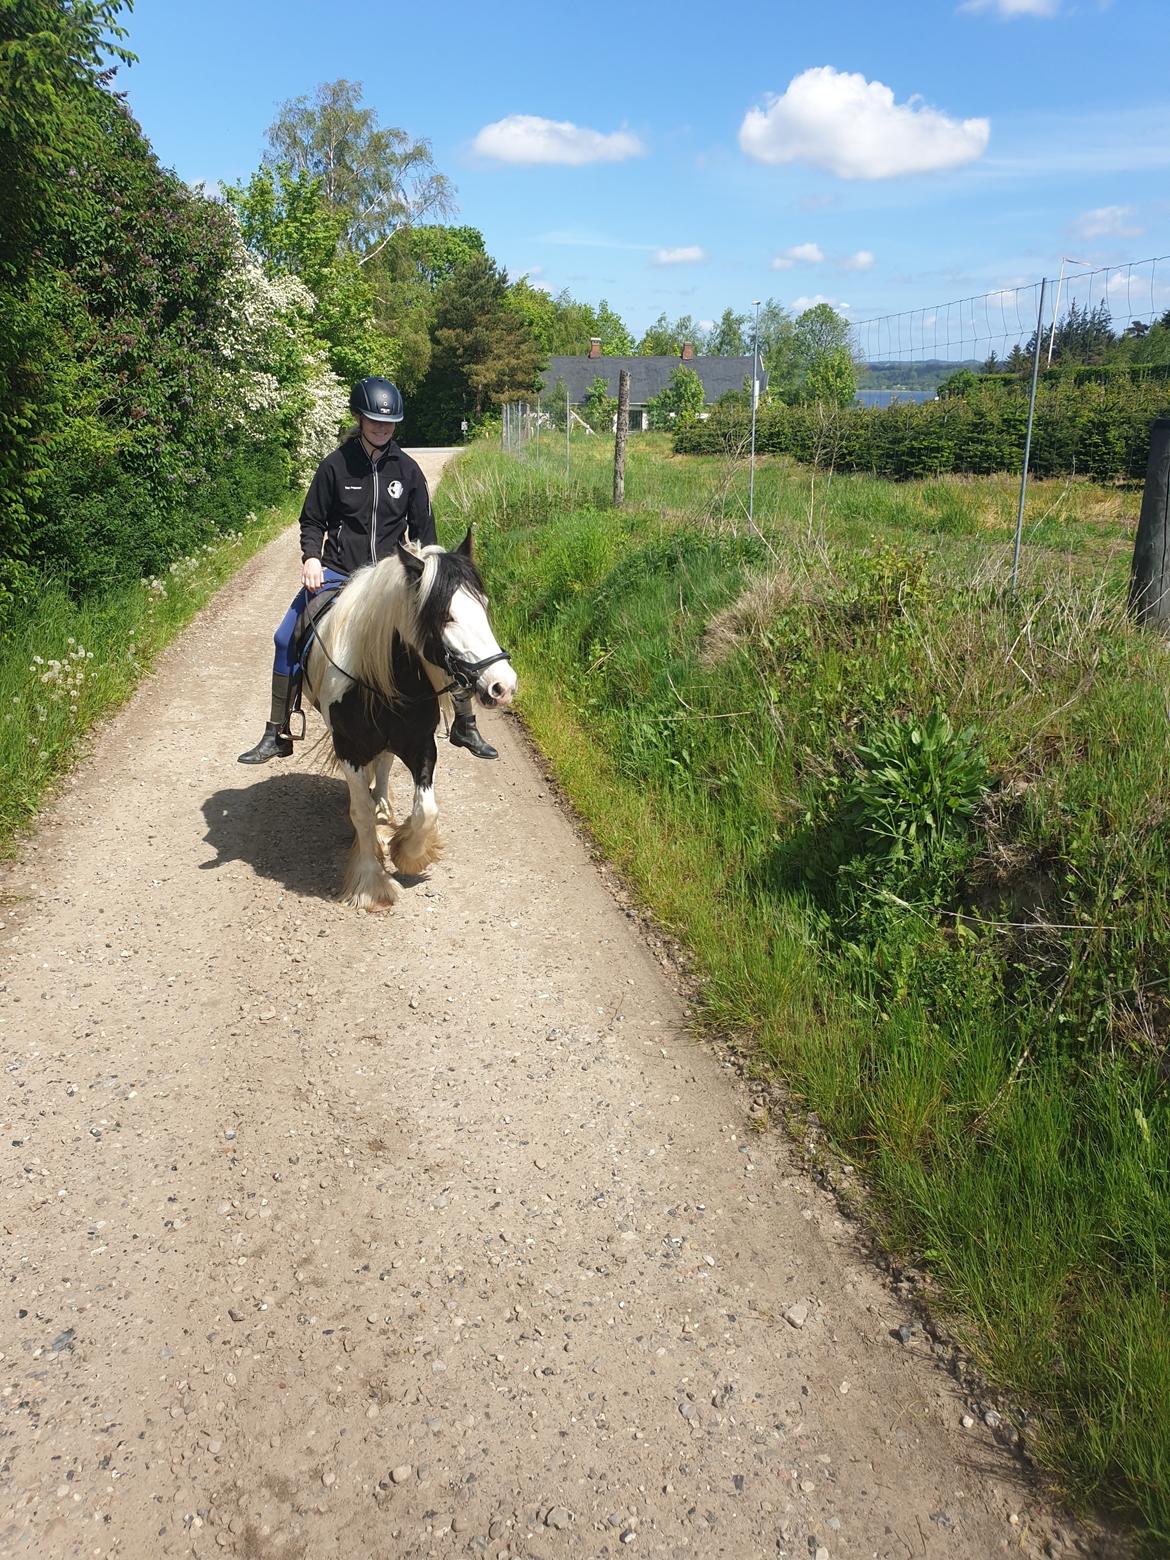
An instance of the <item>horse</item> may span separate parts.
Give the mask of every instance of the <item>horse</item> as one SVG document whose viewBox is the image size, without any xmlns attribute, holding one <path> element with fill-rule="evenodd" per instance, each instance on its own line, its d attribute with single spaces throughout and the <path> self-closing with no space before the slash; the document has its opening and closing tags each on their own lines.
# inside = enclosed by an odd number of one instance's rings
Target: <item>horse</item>
<svg viewBox="0 0 1170 1560">
<path fill-rule="evenodd" d="M 407 876 L 422 873 L 441 853 L 433 782 L 437 751 L 435 739 L 441 704 L 455 687 L 472 691 L 484 707 L 509 705 L 517 687 L 517 675 L 490 628 L 485 588 L 472 558 L 471 530 L 456 551 L 399 544 L 395 554 L 353 573 L 314 632 L 304 664 L 304 692 L 324 720 L 336 759 L 347 782 L 354 839 L 346 866 L 341 897 L 346 905 L 369 910 L 388 909 L 397 897 L 377 832 L 379 824 L 394 829 L 388 851 L 395 870 Z M 396 828 L 388 785 L 394 756 L 404 763 L 414 781 L 413 805 L 409 816 Z"/>
</svg>

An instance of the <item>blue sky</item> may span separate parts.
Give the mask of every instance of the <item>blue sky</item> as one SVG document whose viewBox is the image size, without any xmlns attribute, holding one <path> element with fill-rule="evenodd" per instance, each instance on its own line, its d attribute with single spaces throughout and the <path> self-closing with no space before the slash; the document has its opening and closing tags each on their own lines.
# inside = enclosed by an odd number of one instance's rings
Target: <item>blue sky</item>
<svg viewBox="0 0 1170 1560">
<path fill-rule="evenodd" d="M 868 0 L 605 6 L 437 5 L 339 8 L 319 0 L 139 0 L 125 20 L 138 61 L 118 81 L 161 160 L 190 181 L 238 180 L 258 165 L 279 103 L 338 77 L 359 80 L 381 120 L 432 140 L 436 163 L 458 187 L 458 220 L 480 227 L 494 256 L 512 271 L 594 303 L 604 295 L 638 333 L 661 311 L 707 319 L 771 296 L 791 307 L 826 297 L 858 320 L 1056 276 L 1063 256 L 1096 266 L 1170 252 L 1170 93 L 1164 65 L 1170 18 L 1165 0 L 909 0 L 881 7 Z M 1160 307 L 1170 278 L 1168 262 L 1155 279 Z"/>
</svg>

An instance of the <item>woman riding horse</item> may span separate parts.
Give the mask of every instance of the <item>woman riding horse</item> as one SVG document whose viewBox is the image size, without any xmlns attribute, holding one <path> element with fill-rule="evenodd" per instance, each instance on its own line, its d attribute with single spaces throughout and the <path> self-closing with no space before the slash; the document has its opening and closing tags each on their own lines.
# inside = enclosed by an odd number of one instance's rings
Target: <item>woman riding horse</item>
<svg viewBox="0 0 1170 1560">
<path fill-rule="evenodd" d="M 296 687 L 292 642 L 296 624 L 309 596 L 326 586 L 342 586 L 352 571 L 395 554 L 398 544 L 408 538 L 422 548 L 437 542 L 426 482 L 420 467 L 396 444 L 395 435 L 405 409 L 398 387 L 384 378 L 368 377 L 353 387 L 348 405 L 358 419 L 358 428 L 318 466 L 300 516 L 303 586 L 276 631 L 270 719 L 258 744 L 239 756 L 239 762 L 254 765 L 289 756 L 294 749 L 288 721 Z M 454 692 L 455 714 L 449 741 L 486 760 L 499 756 L 478 730 L 468 689 Z"/>
</svg>

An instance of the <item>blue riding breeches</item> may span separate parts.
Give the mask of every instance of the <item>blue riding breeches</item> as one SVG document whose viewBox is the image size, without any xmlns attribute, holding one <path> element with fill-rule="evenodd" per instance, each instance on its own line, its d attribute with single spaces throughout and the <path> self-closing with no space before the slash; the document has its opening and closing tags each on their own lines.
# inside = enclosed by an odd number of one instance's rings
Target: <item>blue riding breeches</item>
<svg viewBox="0 0 1170 1560">
<path fill-rule="evenodd" d="M 310 597 L 310 593 L 303 587 L 296 596 L 274 634 L 275 649 L 273 670 L 275 675 L 291 676 L 297 670 L 297 664 L 292 657 L 292 642 L 297 622 Z M 346 583 L 348 576 L 342 572 L 326 567 L 324 571 L 324 586 L 340 586 Z"/>
</svg>

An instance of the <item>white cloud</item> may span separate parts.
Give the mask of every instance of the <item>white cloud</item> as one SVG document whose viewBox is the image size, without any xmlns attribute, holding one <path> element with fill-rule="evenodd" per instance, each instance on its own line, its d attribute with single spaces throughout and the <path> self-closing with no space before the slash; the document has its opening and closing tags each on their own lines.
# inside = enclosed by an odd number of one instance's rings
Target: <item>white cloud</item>
<svg viewBox="0 0 1170 1560">
<path fill-rule="evenodd" d="M 771 268 L 775 270 L 787 270 L 799 263 L 808 264 L 818 264 L 824 262 L 825 256 L 819 245 L 813 242 L 792 246 L 787 250 L 772 259 Z"/>
<path fill-rule="evenodd" d="M 607 134 L 566 121 L 554 121 L 534 115 L 513 114 L 480 129 L 473 142 L 473 150 L 483 156 L 507 163 L 579 166 L 599 162 L 615 162 L 645 154 L 645 148 L 639 138 L 624 130 Z"/>
<path fill-rule="evenodd" d="M 1103 237 L 1138 237 L 1145 231 L 1133 221 L 1135 214 L 1133 206 L 1111 205 L 1087 211 L 1077 218 L 1072 225 L 1072 231 L 1081 239 L 1092 239 Z"/>
<path fill-rule="evenodd" d="M 849 312 L 850 306 L 847 302 L 839 301 L 818 293 L 810 296 L 801 296 L 793 300 L 789 306 L 792 312 L 798 315 L 820 304 L 828 304 L 839 312 Z"/>
<path fill-rule="evenodd" d="M 801 161 L 825 168 L 842 178 L 879 179 L 951 168 L 979 158 L 989 145 L 990 125 L 986 118 L 955 120 L 916 97 L 897 105 L 891 88 L 856 73 L 846 73 L 824 65 L 809 69 L 793 79 L 781 98 L 769 97 L 765 107 L 750 109 L 739 130 L 741 150 L 760 162 L 778 165 Z"/>
<path fill-rule="evenodd" d="M 870 270 L 875 264 L 875 257 L 872 252 L 863 249 L 858 251 L 843 261 L 845 269 L 856 271 Z"/>
<path fill-rule="evenodd" d="M 974 13 L 992 11 L 1006 19 L 1027 16 L 1043 18 L 1051 18 L 1058 14 L 1061 0 L 965 0 L 959 7 L 959 11 Z"/>
<path fill-rule="evenodd" d="M 706 253 L 704 249 L 697 245 L 669 248 L 660 248 L 655 251 L 653 258 L 653 264 L 660 266 L 694 263 L 700 262 L 706 259 Z"/>
</svg>

